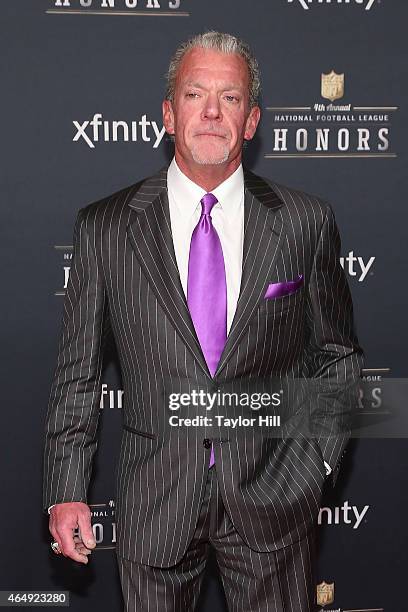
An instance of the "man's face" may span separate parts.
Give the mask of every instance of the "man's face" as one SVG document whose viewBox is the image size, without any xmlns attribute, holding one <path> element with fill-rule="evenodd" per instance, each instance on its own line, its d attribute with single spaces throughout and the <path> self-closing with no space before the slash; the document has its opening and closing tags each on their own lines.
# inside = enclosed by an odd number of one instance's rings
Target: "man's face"
<svg viewBox="0 0 408 612">
<path fill-rule="evenodd" d="M 238 166 L 241 160 L 243 140 L 249 140 L 254 136 L 261 112 L 258 107 L 249 108 L 249 77 L 247 65 L 239 55 L 219 53 L 218 51 L 196 48 L 187 53 L 181 63 L 177 76 L 173 103 L 167 100 L 163 101 L 163 121 L 167 132 L 175 136 L 176 158 L 192 169 L 196 165 L 216 165 L 221 164 Z"/>
</svg>

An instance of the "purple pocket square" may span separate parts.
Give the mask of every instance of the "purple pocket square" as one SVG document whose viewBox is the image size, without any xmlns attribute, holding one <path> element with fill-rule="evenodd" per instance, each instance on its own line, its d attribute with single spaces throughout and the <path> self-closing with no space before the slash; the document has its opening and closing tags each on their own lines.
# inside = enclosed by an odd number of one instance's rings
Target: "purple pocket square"
<svg viewBox="0 0 408 612">
<path fill-rule="evenodd" d="M 299 275 L 297 280 L 291 281 L 282 282 L 274 283 L 269 284 L 269 285 L 264 296 L 265 299 L 282 297 L 286 295 L 289 295 L 295 292 L 302 286 L 303 282 L 303 275 Z"/>
</svg>

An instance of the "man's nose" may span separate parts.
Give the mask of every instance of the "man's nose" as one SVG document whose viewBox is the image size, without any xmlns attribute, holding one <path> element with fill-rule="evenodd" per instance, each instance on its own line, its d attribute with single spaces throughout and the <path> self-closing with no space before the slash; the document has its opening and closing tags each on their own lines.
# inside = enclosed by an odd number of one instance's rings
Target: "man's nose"
<svg viewBox="0 0 408 612">
<path fill-rule="evenodd" d="M 217 119 L 222 119 L 221 107 L 220 102 L 217 95 L 210 95 L 206 98 L 203 110 L 203 118 L 206 119 L 216 120 Z"/>
</svg>

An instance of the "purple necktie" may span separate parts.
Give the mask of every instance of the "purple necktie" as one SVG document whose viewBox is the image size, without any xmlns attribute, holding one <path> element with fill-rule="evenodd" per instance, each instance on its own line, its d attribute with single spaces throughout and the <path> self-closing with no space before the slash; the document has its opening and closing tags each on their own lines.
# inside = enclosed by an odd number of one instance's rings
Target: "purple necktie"
<svg viewBox="0 0 408 612">
<path fill-rule="evenodd" d="M 218 363 L 227 339 L 227 292 L 224 259 L 220 240 L 212 222 L 210 214 L 213 207 L 219 200 L 211 193 L 206 193 L 201 200 L 202 210 L 199 221 L 192 234 L 190 248 L 188 272 L 187 301 L 189 309 L 199 341 L 211 375 L 214 376 Z M 215 463 L 213 447 L 212 445 L 209 467 Z"/>
</svg>

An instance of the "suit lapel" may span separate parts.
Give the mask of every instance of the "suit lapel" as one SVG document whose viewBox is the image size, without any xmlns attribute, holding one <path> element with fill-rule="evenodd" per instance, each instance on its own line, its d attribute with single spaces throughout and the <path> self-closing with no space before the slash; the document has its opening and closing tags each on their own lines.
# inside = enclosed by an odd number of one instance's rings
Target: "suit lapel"
<svg viewBox="0 0 408 612">
<path fill-rule="evenodd" d="M 278 254 L 281 250 L 285 233 L 283 223 L 276 212 L 282 205 L 282 201 L 264 180 L 248 171 L 244 171 L 245 186 L 244 209 L 244 230 L 243 263 L 240 291 L 235 314 L 224 350 L 221 356 L 215 375 L 217 377 L 232 355 L 241 339 L 258 304 L 263 297 L 272 271 L 275 265 Z"/>
<path fill-rule="evenodd" d="M 137 214 L 135 219 L 127 227 L 128 236 L 135 253 L 158 301 L 190 351 L 206 375 L 211 377 L 203 354 L 195 332 L 181 283 L 175 255 L 171 227 L 167 190 L 167 168 L 164 168 L 155 176 L 143 182 L 140 188 L 133 196 L 129 204 Z"/>
<path fill-rule="evenodd" d="M 193 325 L 180 279 L 174 249 L 170 219 L 167 189 L 167 168 L 163 168 L 159 173 L 143 182 L 128 204 L 137 213 L 135 219 L 129 223 L 127 230 L 128 236 L 135 253 L 158 301 L 205 374 L 211 377 Z M 244 171 L 245 190 L 244 203 L 244 230 L 243 263 L 240 292 L 235 314 L 227 340 L 216 371 L 215 378 L 222 371 L 238 345 L 260 300 L 262 299 L 278 254 L 282 246 L 285 233 L 283 224 L 276 212 L 282 205 L 282 201 L 264 180 L 248 171 Z"/>
</svg>

